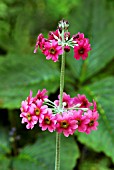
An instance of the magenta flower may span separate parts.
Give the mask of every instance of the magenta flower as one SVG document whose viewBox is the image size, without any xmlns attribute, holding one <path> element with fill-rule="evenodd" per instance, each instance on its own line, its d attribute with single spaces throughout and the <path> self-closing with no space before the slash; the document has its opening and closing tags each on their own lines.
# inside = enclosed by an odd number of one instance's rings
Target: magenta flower
<svg viewBox="0 0 114 170">
<path fill-rule="evenodd" d="M 49 97 L 46 95 L 47 91 L 48 90 L 44 89 L 41 91 L 39 89 L 35 97 L 34 98 L 34 102 L 37 100 L 42 100 L 44 102 L 45 99 Z"/>
<path fill-rule="evenodd" d="M 25 101 L 22 101 L 20 110 L 22 111 L 20 112 L 26 112 L 29 106 L 31 106 L 33 103 L 32 91 L 30 89 L 30 94 Z"/>
<path fill-rule="evenodd" d="M 87 125 L 86 132 L 85 130 L 86 134 L 88 134 L 92 131 L 90 130 L 97 130 L 98 122 L 97 121 L 99 117 L 99 115 L 97 111 L 93 112 L 95 111 L 88 110 L 87 114 L 86 112 L 85 114 L 87 118 L 88 120 L 89 118 L 89 121 Z"/>
<path fill-rule="evenodd" d="M 34 107 L 34 114 L 39 120 L 39 122 L 41 118 L 42 120 L 42 115 L 46 113 L 47 111 L 47 107 L 48 109 L 47 105 L 43 105 L 43 101 L 40 99 L 41 100 L 37 100 Z"/>
<path fill-rule="evenodd" d="M 34 114 L 34 107 L 32 106 L 30 107 L 28 107 L 26 111 L 22 112 L 20 115 L 21 118 L 22 116 L 22 124 L 25 123 L 27 123 L 26 128 L 28 129 L 32 129 L 36 123 L 37 123 L 38 119 Z"/>
<path fill-rule="evenodd" d="M 48 35 L 48 40 L 57 40 L 58 42 L 59 34 L 59 30 L 58 29 L 55 31 L 50 31 Z"/>
<path fill-rule="evenodd" d="M 81 56 L 84 61 L 88 56 L 88 52 L 92 49 L 90 47 L 89 40 L 86 38 L 84 38 L 84 39 L 78 42 L 78 46 L 74 46 L 74 58 L 77 60 L 81 59 L 80 58 Z"/>
<path fill-rule="evenodd" d="M 79 41 L 84 39 L 84 34 L 79 32 L 78 33 L 72 36 L 73 40 L 74 41 L 79 42 Z"/>
<path fill-rule="evenodd" d="M 78 110 L 78 111 L 73 110 L 72 112 L 73 116 L 73 119 L 77 121 L 78 129 L 79 132 L 85 132 L 87 128 L 87 123 L 88 125 L 89 120 L 84 114 L 83 116 L 83 111 L 82 110 Z"/>
<path fill-rule="evenodd" d="M 80 108 L 88 108 L 93 105 L 93 104 L 89 102 L 85 95 L 82 95 L 78 94 L 79 103 L 81 104 Z"/>
<path fill-rule="evenodd" d="M 73 101 L 71 97 L 69 96 L 71 95 L 67 95 L 64 91 L 63 94 L 63 98 L 62 103 L 63 101 L 64 108 L 69 108 L 73 106 Z M 55 100 L 54 103 L 56 106 L 59 106 L 59 100 Z M 58 99 L 60 99 L 60 95 L 59 94 Z"/>
<path fill-rule="evenodd" d="M 38 46 L 43 52 L 44 49 L 43 48 L 45 43 L 45 39 L 43 35 L 44 34 L 39 34 L 37 38 L 37 39 L 34 52 L 35 53 L 37 52 Z"/>
<path fill-rule="evenodd" d="M 68 137 L 68 136 L 73 134 L 76 129 L 78 128 L 77 121 L 73 119 L 72 118 L 71 113 L 69 112 L 63 112 L 62 115 L 58 114 L 56 114 L 57 123 L 56 126 L 56 130 L 58 133 L 62 133 L 63 131 L 64 136 Z"/>
<path fill-rule="evenodd" d="M 50 42 L 46 42 L 44 47 L 45 47 L 46 50 L 45 50 L 44 54 L 46 55 L 46 59 L 48 60 L 51 59 L 55 62 L 58 61 L 59 54 L 60 55 L 63 53 L 62 46 L 59 46 L 57 41 L 53 40 L 52 40 L 50 44 Z"/>
<path fill-rule="evenodd" d="M 51 109 L 47 109 L 47 111 L 44 115 L 43 113 L 42 116 L 40 120 L 39 121 L 39 126 L 41 127 L 42 131 L 45 131 L 47 129 L 51 132 L 53 132 L 55 130 L 56 126 L 55 127 L 56 121 L 55 115 L 52 114 L 52 110 Z"/>
</svg>

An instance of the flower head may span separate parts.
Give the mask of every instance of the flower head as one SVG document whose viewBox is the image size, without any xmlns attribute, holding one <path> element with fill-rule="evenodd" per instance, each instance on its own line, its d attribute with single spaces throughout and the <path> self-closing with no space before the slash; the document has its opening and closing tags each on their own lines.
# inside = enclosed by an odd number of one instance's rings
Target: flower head
<svg viewBox="0 0 114 170">
<path fill-rule="evenodd" d="M 62 103 L 63 101 L 63 107 L 66 108 L 72 107 L 73 103 L 73 101 L 71 97 L 69 96 L 71 95 L 67 95 L 64 91 L 63 93 L 63 98 Z M 57 107 L 59 104 L 59 100 L 55 100 L 54 103 Z M 60 95 L 59 94 L 58 99 L 60 99 Z"/>
<path fill-rule="evenodd" d="M 43 35 L 42 33 L 38 35 L 35 47 L 34 53 L 38 52 L 37 51 L 38 47 L 43 51 L 44 51 L 44 45 L 46 40 Z"/>
<path fill-rule="evenodd" d="M 22 116 L 22 123 L 27 123 L 26 128 L 28 129 L 32 129 L 37 122 L 38 120 L 37 116 L 34 115 L 34 107 L 33 106 L 29 106 L 26 111 L 22 112 L 20 115 L 21 118 Z"/>
<path fill-rule="evenodd" d="M 34 108 L 34 114 L 39 120 L 39 122 L 41 118 L 42 120 L 42 115 L 44 115 L 47 111 L 47 107 L 48 109 L 47 105 L 43 105 L 43 101 L 40 99 L 41 100 L 37 100 L 35 105 Z"/>
<path fill-rule="evenodd" d="M 70 112 L 63 112 L 62 115 L 58 114 L 56 114 L 56 118 L 57 122 L 56 126 L 56 130 L 58 133 L 62 133 L 63 131 L 64 136 L 68 137 L 68 136 L 73 134 L 76 129 L 78 128 L 77 121 L 73 119 L 72 118 L 72 117 Z"/>
<path fill-rule="evenodd" d="M 87 128 L 87 123 L 89 122 L 89 118 L 88 120 L 87 118 L 84 114 L 83 116 L 83 111 L 82 110 L 78 110 L 78 111 L 73 110 L 72 112 L 73 114 L 73 119 L 77 121 L 78 129 L 79 132 L 85 132 Z"/>
<path fill-rule="evenodd" d="M 86 112 L 85 114 L 87 118 L 88 120 L 89 118 L 89 121 L 87 125 L 86 131 L 85 131 L 88 135 L 91 131 L 92 130 L 97 130 L 98 122 L 97 121 L 99 117 L 99 115 L 97 111 L 88 110 L 87 114 Z"/>
<path fill-rule="evenodd" d="M 44 102 L 45 99 L 49 97 L 46 95 L 47 91 L 46 89 L 41 90 L 43 91 L 39 90 L 38 91 L 35 97 L 34 98 L 34 102 L 37 100 L 42 100 Z"/>
<path fill-rule="evenodd" d="M 57 41 L 53 40 L 52 40 L 50 44 L 50 42 L 46 42 L 45 45 L 45 49 L 46 49 L 44 53 L 46 55 L 46 59 L 48 60 L 51 59 L 55 62 L 58 61 L 59 54 L 60 55 L 63 53 L 62 46 L 59 46 Z"/>
<path fill-rule="evenodd" d="M 59 37 L 59 30 L 58 29 L 55 31 L 50 31 L 48 36 L 48 40 L 54 40 L 58 41 Z"/>
<path fill-rule="evenodd" d="M 74 46 L 74 58 L 77 60 L 81 59 L 80 58 L 80 57 L 84 60 L 88 57 L 88 53 L 91 49 L 89 42 L 90 41 L 86 38 L 84 38 L 84 39 L 79 41 L 78 44 L 78 46 Z"/>
<path fill-rule="evenodd" d="M 79 103 L 81 104 L 80 107 L 81 108 L 88 108 L 93 105 L 93 104 L 89 102 L 85 95 L 82 95 L 78 94 Z"/>
<path fill-rule="evenodd" d="M 51 132 L 53 132 L 54 131 L 56 126 L 55 127 L 56 122 L 55 115 L 52 114 L 52 110 L 51 109 L 47 109 L 47 112 L 46 113 L 42 115 L 41 119 L 39 121 L 39 126 L 41 127 L 42 131 L 45 131 L 47 129 Z"/>
<path fill-rule="evenodd" d="M 84 34 L 79 32 L 78 33 L 72 36 L 73 40 L 74 41 L 79 42 L 79 41 L 84 39 Z"/>
</svg>

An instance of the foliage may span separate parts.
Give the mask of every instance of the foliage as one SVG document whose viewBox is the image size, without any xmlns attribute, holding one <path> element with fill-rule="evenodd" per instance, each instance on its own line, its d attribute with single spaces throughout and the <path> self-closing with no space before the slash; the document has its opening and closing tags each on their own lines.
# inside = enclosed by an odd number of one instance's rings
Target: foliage
<svg viewBox="0 0 114 170">
<path fill-rule="evenodd" d="M 40 89 L 46 88 L 49 92 L 50 98 L 55 98 L 57 97 L 56 93 L 59 87 L 59 62 L 57 63 L 46 61 L 44 56 L 38 51 L 38 54 L 33 54 L 36 37 L 41 32 L 47 35 L 47 32 L 56 28 L 57 22 L 62 18 L 68 19 L 70 23 L 70 28 L 71 34 L 75 34 L 78 32 L 84 32 L 86 37 L 89 37 L 92 45 L 92 50 L 87 60 L 85 61 L 76 61 L 73 57 L 73 52 L 71 51 L 67 56 L 66 66 L 65 89 L 71 96 L 75 96 L 77 93 L 86 94 L 90 101 L 94 98 L 97 102 L 100 115 L 98 130 L 88 135 L 76 132 L 74 137 L 77 142 L 74 141 L 73 137 L 67 138 L 62 137 L 61 145 L 61 170 L 67 169 L 70 170 L 76 165 L 78 159 L 77 168 L 80 170 L 91 170 L 95 169 L 100 170 L 110 170 L 111 164 L 114 164 L 114 126 L 113 122 L 114 118 L 114 110 L 113 106 L 114 100 L 114 64 L 114 47 L 113 31 L 114 25 L 114 2 L 110 0 L 83 0 L 79 1 L 73 0 L 69 2 L 68 0 L 59 1 L 49 0 L 51 1 L 39 0 L 24 1 L 22 0 L 1 0 L 0 3 L 0 83 L 0 100 L 1 116 L 3 109 L 6 109 L 5 120 L 7 127 L 5 127 L 1 119 L 0 124 L 0 170 L 19 170 L 38 169 L 43 170 L 48 169 L 53 169 L 54 163 L 55 134 L 39 133 L 35 130 L 36 137 L 31 145 L 30 142 L 30 131 L 28 132 L 20 125 L 16 127 L 21 136 L 20 145 L 16 148 L 21 147 L 21 150 L 18 155 L 12 154 L 12 150 L 9 141 L 7 128 L 13 125 L 12 124 L 13 118 L 7 117 L 7 112 L 12 109 L 12 113 L 15 113 L 13 109 L 19 109 L 21 101 L 26 99 L 31 88 L 35 94 L 39 88 Z M 89 150 L 92 149 L 92 152 L 88 158 L 86 153 L 82 164 L 83 147 Z M 93 152 L 97 156 L 101 153 L 101 157 L 98 160 L 90 158 Z M 16 121 L 21 122 L 17 115 Z M 25 140 L 28 134 L 28 140 Z M 9 118 L 10 122 L 6 123 Z M 23 133 L 27 133 L 26 137 Z"/>
</svg>

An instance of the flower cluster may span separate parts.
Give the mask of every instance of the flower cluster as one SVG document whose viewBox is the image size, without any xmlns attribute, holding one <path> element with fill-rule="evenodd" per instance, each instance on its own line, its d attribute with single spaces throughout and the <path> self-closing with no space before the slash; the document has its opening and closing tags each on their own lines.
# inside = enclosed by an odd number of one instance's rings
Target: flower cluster
<svg viewBox="0 0 114 170">
<path fill-rule="evenodd" d="M 79 32 L 71 37 L 70 36 L 70 32 L 68 32 L 68 27 L 69 25 L 67 21 L 63 20 L 59 22 L 58 30 L 49 32 L 47 40 L 46 37 L 45 39 L 42 33 L 38 35 L 35 48 L 34 53 L 36 53 L 38 48 L 39 47 L 42 52 L 46 57 L 47 60 L 51 59 L 55 62 L 57 62 L 60 54 L 61 55 L 62 55 L 64 51 L 69 52 L 71 47 L 72 48 L 74 49 L 74 57 L 77 61 L 78 60 L 81 58 L 84 60 L 88 57 L 88 53 L 91 49 L 89 42 L 89 39 L 85 38 L 83 33 L 81 33 Z M 64 31 L 64 32 L 62 31 L 63 29 Z"/>
<path fill-rule="evenodd" d="M 67 138 L 69 135 L 73 135 L 76 130 L 80 132 L 86 132 L 84 133 L 88 134 L 92 131 L 90 130 L 96 130 L 98 125 L 98 122 L 97 122 L 99 115 L 97 111 L 96 102 L 90 103 L 86 97 L 87 96 L 78 94 L 76 97 L 72 98 L 67 94 L 64 91 L 63 95 L 62 108 L 59 107 L 59 100 L 60 96 L 58 96 L 58 100 L 56 100 L 53 102 L 49 100 L 47 94 L 46 96 L 47 90 L 45 89 L 44 88 L 41 92 L 39 89 L 35 97 L 32 97 L 32 91 L 30 91 L 30 94 L 25 101 L 22 101 L 21 108 L 21 112 L 20 117 L 22 117 L 22 123 L 26 123 L 26 128 L 28 129 L 32 129 L 36 123 L 37 124 L 41 127 L 42 131 L 44 131 L 47 129 L 51 132 L 56 131 L 59 133 L 63 133 Z"/>
</svg>

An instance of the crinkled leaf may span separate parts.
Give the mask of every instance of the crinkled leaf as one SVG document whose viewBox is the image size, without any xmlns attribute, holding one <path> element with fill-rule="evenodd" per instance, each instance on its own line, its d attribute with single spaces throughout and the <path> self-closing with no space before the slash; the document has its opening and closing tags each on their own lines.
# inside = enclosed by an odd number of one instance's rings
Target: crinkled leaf
<svg viewBox="0 0 114 170">
<path fill-rule="evenodd" d="M 49 170 L 54 169 L 55 155 L 55 133 L 51 134 L 46 132 L 41 134 L 35 144 L 27 146 L 24 148 L 22 150 L 19 156 L 14 162 L 14 168 L 16 168 L 16 170 L 27 170 L 27 167 L 34 167 L 34 170 L 38 169 L 43 170 Z M 75 165 L 76 161 L 79 156 L 79 151 L 77 146 L 72 136 L 67 138 L 63 136 L 61 136 L 61 169 L 64 170 L 68 169 L 72 170 Z M 20 165 L 20 166 L 17 165 L 21 164 Z"/>
<path fill-rule="evenodd" d="M 33 90 L 34 94 L 33 95 L 35 96 L 39 88 L 40 89 L 46 88 L 49 92 L 49 94 L 56 91 L 59 85 L 59 72 L 56 66 L 58 66 L 56 64 L 50 61 L 46 61 L 42 56 L 32 55 L 27 56 L 29 55 L 24 56 L 10 55 L 3 59 L 3 57 L 0 61 L 0 107 L 12 109 L 15 108 L 19 108 L 22 100 L 25 100 L 28 95 L 30 90 Z"/>
<path fill-rule="evenodd" d="M 81 6 L 79 6 L 76 13 L 72 14 L 74 16 L 71 19 L 72 23 L 76 29 L 77 32 L 73 33 L 75 34 L 78 32 L 86 32 L 85 37 L 90 37 L 90 42 L 92 45 L 92 49 L 88 58 L 86 61 L 76 61 L 73 57 L 73 52 L 68 58 L 68 62 L 67 62 L 69 66 L 72 71 L 72 74 L 82 82 L 83 82 L 90 78 L 97 73 L 107 65 L 114 57 L 114 47 L 113 49 L 114 43 L 113 35 L 114 21 L 114 15 L 109 11 L 113 11 L 113 9 L 109 5 L 107 9 L 107 1 L 105 0 L 100 0 L 102 1 L 97 0 L 93 0 L 93 1 L 90 0 L 86 2 L 87 1 L 82 0 Z M 83 15 L 80 14 L 83 13 Z M 72 19 L 73 18 L 75 18 L 76 19 Z"/>
</svg>

